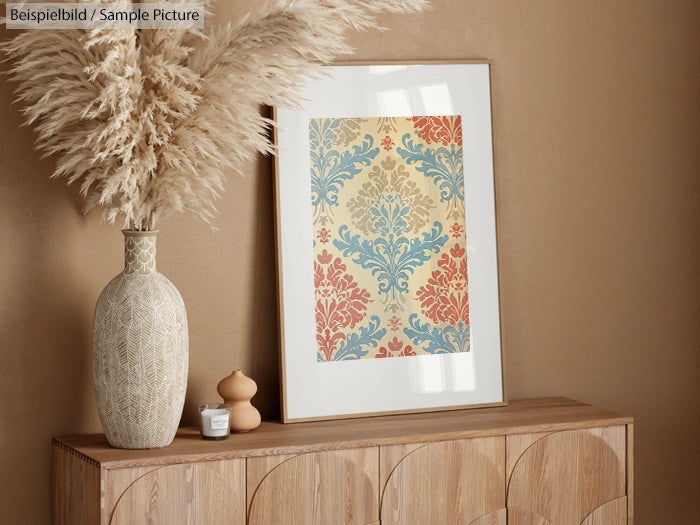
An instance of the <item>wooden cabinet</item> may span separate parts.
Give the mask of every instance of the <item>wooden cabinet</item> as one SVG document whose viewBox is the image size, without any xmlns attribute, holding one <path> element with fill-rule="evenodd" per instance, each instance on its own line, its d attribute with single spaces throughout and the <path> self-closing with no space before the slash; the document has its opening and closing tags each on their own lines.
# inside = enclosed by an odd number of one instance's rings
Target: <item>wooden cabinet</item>
<svg viewBox="0 0 700 525">
<path fill-rule="evenodd" d="M 248 523 L 252 525 L 289 524 L 356 524 L 361 525 L 378 523 L 378 485 L 376 476 L 379 455 L 377 447 L 365 447 L 356 449 L 305 453 L 290 458 L 271 456 L 276 465 L 272 466 L 266 458 L 250 458 L 249 463 L 252 467 L 253 475 L 248 476 L 250 500 Z"/>
<path fill-rule="evenodd" d="M 182 428 L 170 448 L 152 450 L 121 450 L 110 448 L 103 435 L 54 438 L 54 520 L 56 524 L 83 524 L 380 525 L 630 525 L 632 521 L 632 419 L 565 398 L 513 401 L 506 407 L 488 408 L 282 425 L 276 422 L 265 422 L 252 433 L 232 435 L 226 442 L 201 441 L 195 428 Z"/>
<path fill-rule="evenodd" d="M 384 458 L 384 477 L 381 511 L 381 523 L 391 525 L 434 524 L 454 524 L 505 525 L 505 485 L 504 481 L 505 445 L 503 436 L 496 436 L 425 443 L 410 446 L 408 452 L 405 446 L 382 447 L 381 453 Z"/>
<path fill-rule="evenodd" d="M 627 523 L 628 490 L 627 467 L 627 430 L 623 425 L 580 430 L 562 431 L 544 436 L 540 433 L 507 436 L 507 461 L 512 468 L 509 472 L 507 505 L 509 509 L 509 523 L 515 525 L 545 524 L 586 525 L 598 524 L 613 525 Z"/>
</svg>

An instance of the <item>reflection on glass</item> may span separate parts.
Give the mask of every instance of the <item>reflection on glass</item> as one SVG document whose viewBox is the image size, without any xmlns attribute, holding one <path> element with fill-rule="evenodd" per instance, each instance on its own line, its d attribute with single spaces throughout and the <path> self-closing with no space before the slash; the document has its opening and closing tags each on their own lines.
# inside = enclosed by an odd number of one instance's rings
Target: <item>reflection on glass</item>
<svg viewBox="0 0 700 525">
<path fill-rule="evenodd" d="M 455 355 L 448 355 L 447 357 L 451 362 L 448 367 L 451 371 L 451 391 L 459 392 L 466 391 L 471 391 L 475 390 L 475 382 L 473 360 L 470 355 L 468 359 L 459 358 Z"/>
<path fill-rule="evenodd" d="M 413 114 L 407 90 L 403 89 L 391 90 L 381 91 L 377 93 L 377 100 L 379 109 L 382 115 L 401 116 L 408 116 Z"/>
<path fill-rule="evenodd" d="M 402 88 L 382 90 L 377 92 L 377 102 L 379 110 L 382 115 L 391 116 L 434 115 L 451 115 L 455 114 L 453 102 L 447 83 L 420 86 L 410 90 Z"/>
<path fill-rule="evenodd" d="M 412 357 L 414 366 L 414 373 L 419 379 L 419 388 L 422 393 L 436 393 L 473 391 L 476 389 L 473 356 L 470 352 L 465 354 L 443 354 L 439 356 L 432 356 Z"/>
<path fill-rule="evenodd" d="M 442 359 L 429 359 L 422 359 L 420 364 L 421 378 L 421 390 L 425 393 L 437 393 L 445 391 L 445 371 L 442 365 Z"/>
<path fill-rule="evenodd" d="M 448 86 L 444 83 L 441 84 L 420 86 L 419 90 L 425 113 L 429 115 L 454 115 L 454 109 Z"/>
<path fill-rule="evenodd" d="M 407 69 L 409 67 L 406 65 L 376 65 L 374 66 L 370 66 L 369 69 L 371 75 L 381 75 L 390 73 L 394 73 L 398 71 Z"/>
</svg>

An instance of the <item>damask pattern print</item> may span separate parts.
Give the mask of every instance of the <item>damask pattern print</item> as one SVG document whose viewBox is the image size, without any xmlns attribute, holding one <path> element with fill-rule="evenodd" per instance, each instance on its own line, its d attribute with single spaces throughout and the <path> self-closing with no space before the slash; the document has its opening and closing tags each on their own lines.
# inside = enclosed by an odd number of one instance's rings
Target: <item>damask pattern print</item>
<svg viewBox="0 0 700 525">
<path fill-rule="evenodd" d="M 466 251 L 461 116 L 314 119 L 309 120 L 311 201 L 313 220 L 317 360 L 325 362 L 351 359 L 394 358 L 470 350 L 468 277 Z"/>
<path fill-rule="evenodd" d="M 378 358 L 396 357 L 411 356 L 415 356 L 416 354 L 412 349 L 410 345 L 406 345 L 396 337 L 395 337 L 387 343 L 386 347 L 381 347 L 375 357 Z"/>
<path fill-rule="evenodd" d="M 460 147 L 462 146 L 462 137 L 461 116 L 420 116 L 418 117 L 412 117 L 418 136 L 424 140 L 427 144 L 438 143 L 448 147 L 452 141 Z"/>
<path fill-rule="evenodd" d="M 415 134 L 405 133 L 401 138 L 401 143 L 405 147 L 397 147 L 396 151 L 405 160 L 408 165 L 413 165 L 417 171 L 433 179 L 440 189 L 440 200 L 448 205 L 447 218 L 464 221 L 464 185 L 461 117 L 415 117 L 411 119 L 415 126 Z M 430 146 L 436 144 L 434 148 Z"/>
<path fill-rule="evenodd" d="M 470 331 L 466 250 L 456 243 L 448 252 L 442 254 L 437 264 L 439 268 L 433 272 L 426 284 L 418 289 L 416 297 L 421 303 L 421 312 L 433 325 L 426 323 L 421 324 L 417 315 L 413 314 L 409 317 L 410 328 L 403 330 L 414 342 L 425 342 L 425 351 L 433 354 L 468 351 L 470 344 Z"/>
<path fill-rule="evenodd" d="M 362 119 L 317 119 L 311 121 L 310 126 L 311 186 L 314 223 L 327 224 L 331 219 L 334 207 L 339 206 L 338 193 L 346 181 L 360 173 L 362 166 L 368 166 L 379 151 L 379 147 L 374 147 L 374 137 L 368 134 L 364 136 L 361 142 L 348 147 L 358 136 Z"/>
<path fill-rule="evenodd" d="M 366 316 L 367 305 L 370 301 L 369 293 L 358 285 L 350 274 L 346 273 L 346 267 L 339 258 L 330 254 L 324 249 L 314 262 L 314 282 L 316 301 L 316 314 L 315 314 L 319 361 L 326 361 L 346 359 L 352 356 L 358 358 L 362 356 L 362 348 L 356 344 L 350 349 L 346 330 L 355 328 Z M 384 334 L 376 329 L 366 333 L 368 343 L 374 338 L 380 337 Z M 372 319 L 376 325 L 378 320 Z"/>
<path fill-rule="evenodd" d="M 460 321 L 469 325 L 468 281 L 465 250 L 457 244 L 447 253 L 443 253 L 438 261 L 439 269 L 434 271 L 427 283 L 418 290 L 417 297 L 421 302 L 421 310 L 423 314 L 436 324 L 446 322 L 453 325 Z"/>
</svg>

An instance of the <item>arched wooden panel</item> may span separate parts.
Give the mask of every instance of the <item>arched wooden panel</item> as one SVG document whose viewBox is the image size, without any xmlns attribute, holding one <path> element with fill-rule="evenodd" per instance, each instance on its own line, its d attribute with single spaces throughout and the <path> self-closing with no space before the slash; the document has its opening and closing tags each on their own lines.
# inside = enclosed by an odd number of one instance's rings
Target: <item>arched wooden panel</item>
<svg viewBox="0 0 700 525">
<path fill-rule="evenodd" d="M 260 484 L 267 474 L 273 470 L 278 466 L 288 460 L 300 454 L 290 454 L 288 455 L 276 455 L 255 457 L 247 459 L 246 468 L 246 480 L 247 502 L 247 508 L 249 509 L 255 492 Z"/>
<path fill-rule="evenodd" d="M 511 475 L 516 463 L 522 455 L 524 451 L 528 448 L 535 442 L 552 433 L 553 432 L 539 432 L 537 433 L 530 433 L 510 435 L 507 437 L 506 444 L 506 479 L 510 479 Z"/>
<path fill-rule="evenodd" d="M 507 525 L 507 510 L 504 508 L 497 511 L 488 514 L 479 518 L 466 525 Z M 387 522 L 386 520 L 382 520 L 380 525 L 404 525 L 392 522 Z"/>
<path fill-rule="evenodd" d="M 509 508 L 507 509 L 508 525 L 551 525 L 547 519 L 528 510 L 519 508 Z"/>
<path fill-rule="evenodd" d="M 382 523 L 394 523 L 402 525 L 465 525 L 505 507 L 505 484 L 504 473 L 505 441 L 503 436 L 430 443 L 406 455 L 391 472 L 383 491 L 381 510 Z M 391 447 L 387 447 L 387 454 L 391 454 Z"/>
<path fill-rule="evenodd" d="M 625 496 L 626 486 L 626 467 L 624 461 L 625 427 L 611 427 L 600 429 L 556 432 L 538 440 L 525 450 L 515 464 L 508 486 L 508 508 L 525 509 L 558 525 L 579 525 L 595 509 L 611 500 Z M 513 520 L 509 512 L 509 523 Z"/>
<path fill-rule="evenodd" d="M 181 464 L 157 468 L 138 479 L 127 488 L 116 503 L 110 524 L 115 525 L 132 525 L 136 523 L 147 525 L 184 525 L 218 523 L 241 525 L 245 524 L 245 499 L 238 493 L 243 487 L 232 486 L 228 480 L 214 470 L 202 465 L 190 464 Z M 229 464 L 235 463 L 243 466 L 242 460 L 230 460 Z M 242 467 L 236 478 L 241 478 Z"/>
<path fill-rule="evenodd" d="M 414 451 L 425 446 L 428 443 L 410 443 L 398 445 L 386 446 L 381 448 L 380 461 L 380 468 L 379 477 L 380 487 L 384 488 L 391 474 L 398 464 L 407 456 Z"/>
<path fill-rule="evenodd" d="M 256 489 L 251 499 L 248 524 L 253 525 L 283 524 L 288 525 L 366 525 L 378 522 L 378 497 L 376 488 L 362 467 L 353 460 L 333 452 L 320 452 L 299 455 L 287 460 L 276 467 L 267 474 Z M 375 477 L 377 460 L 376 449 L 370 449 L 375 452 Z"/>
<path fill-rule="evenodd" d="M 581 525 L 627 525 L 627 497 L 622 497 L 604 504 L 596 509 L 583 521 Z"/>
<path fill-rule="evenodd" d="M 502 508 L 487 515 L 473 521 L 468 525 L 507 525 L 507 512 L 506 508 Z"/>
</svg>

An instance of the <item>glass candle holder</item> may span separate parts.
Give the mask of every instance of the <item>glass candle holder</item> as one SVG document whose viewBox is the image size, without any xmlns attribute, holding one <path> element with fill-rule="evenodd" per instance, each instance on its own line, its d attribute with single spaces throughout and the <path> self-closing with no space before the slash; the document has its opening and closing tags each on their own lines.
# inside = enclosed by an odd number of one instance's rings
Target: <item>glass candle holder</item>
<svg viewBox="0 0 700 525">
<path fill-rule="evenodd" d="M 230 433 L 230 417 L 231 405 L 224 403 L 207 403 L 199 405 L 200 415 L 200 424 L 201 438 L 209 440 L 223 440 L 228 438 Z"/>
</svg>

